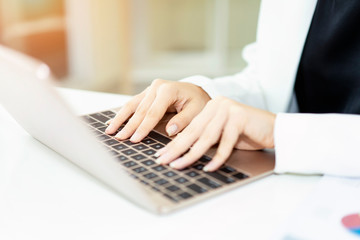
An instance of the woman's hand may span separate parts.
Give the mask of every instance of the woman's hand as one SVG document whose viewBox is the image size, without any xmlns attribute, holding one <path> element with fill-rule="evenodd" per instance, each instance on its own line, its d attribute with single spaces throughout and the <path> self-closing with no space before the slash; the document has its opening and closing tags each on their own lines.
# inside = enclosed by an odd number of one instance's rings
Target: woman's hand
<svg viewBox="0 0 360 240">
<path fill-rule="evenodd" d="M 135 96 L 126 104 L 122 107 L 115 117 L 111 120 L 106 132 L 108 134 L 113 134 L 128 118 L 129 120 L 125 127 L 114 137 L 123 140 L 129 138 L 133 142 L 140 142 L 158 123 L 162 118 L 166 112 L 178 112 L 168 123 L 166 127 L 166 130 L 169 136 L 175 135 L 188 125 L 191 121 L 204 107 L 210 98 L 203 89 L 193 84 L 187 83 L 169 81 L 158 79 L 153 81 L 151 85 L 141 93 Z"/>
<path fill-rule="evenodd" d="M 181 169 L 190 165 L 199 159 L 214 144 L 219 143 L 217 151 L 212 160 L 204 167 L 204 171 L 213 171 L 219 168 L 228 158 L 232 152 L 233 148 L 251 150 L 256 150 L 274 147 L 273 133 L 274 129 L 275 114 L 248 106 L 242 104 L 224 97 L 220 97 L 208 102 L 204 109 L 193 120 L 175 139 L 162 149 L 157 152 L 157 164 L 167 164 L 176 169 Z M 190 151 L 184 155 L 184 153 L 191 147 Z"/>
</svg>

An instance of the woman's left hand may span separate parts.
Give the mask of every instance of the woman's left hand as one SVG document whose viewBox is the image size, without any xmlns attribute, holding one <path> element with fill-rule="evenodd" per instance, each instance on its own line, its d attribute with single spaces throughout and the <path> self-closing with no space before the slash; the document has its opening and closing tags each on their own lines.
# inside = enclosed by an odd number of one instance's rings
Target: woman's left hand
<svg viewBox="0 0 360 240">
<path fill-rule="evenodd" d="M 181 133 L 180 133 L 166 146 L 157 152 L 157 164 L 170 164 L 171 168 L 182 169 L 197 161 L 210 148 L 215 144 L 219 143 L 216 153 L 211 161 L 204 167 L 204 171 L 214 171 L 223 165 L 230 155 L 233 149 L 256 150 L 267 148 L 274 148 L 274 139 L 273 135 L 274 129 L 274 124 L 276 115 L 270 112 L 251 107 L 224 97 L 219 97 L 208 102 L 204 108 Z M 184 154 L 190 147 L 191 149 L 185 154 Z"/>
</svg>

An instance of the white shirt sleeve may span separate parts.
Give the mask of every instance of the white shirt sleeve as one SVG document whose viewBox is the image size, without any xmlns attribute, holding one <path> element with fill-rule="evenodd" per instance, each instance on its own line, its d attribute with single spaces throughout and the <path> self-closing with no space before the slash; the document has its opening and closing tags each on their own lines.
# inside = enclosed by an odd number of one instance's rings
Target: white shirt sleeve
<svg viewBox="0 0 360 240">
<path fill-rule="evenodd" d="M 266 103 L 263 92 L 258 80 L 256 69 L 256 44 L 254 43 L 245 47 L 243 53 L 243 57 L 248 64 L 246 68 L 241 72 L 231 76 L 228 76 L 211 79 L 200 75 L 188 77 L 179 81 L 188 82 L 194 84 L 203 88 L 208 94 L 212 98 L 219 96 L 224 96 L 247 105 L 262 109 L 267 109 Z"/>
<path fill-rule="evenodd" d="M 307 174 L 324 174 L 355 177 L 360 177 L 360 116 L 347 114 L 295 114 L 281 113 L 276 116 L 274 136 L 276 160 L 275 167 L 275 172 L 280 173 L 287 173 L 287 172 Z"/>
<path fill-rule="evenodd" d="M 360 149 L 360 116 L 339 114 L 309 114 L 279 113 L 276 118 L 274 135 L 275 143 L 275 153 L 276 157 L 275 170 L 276 173 L 325 174 L 344 176 L 360 177 L 360 151 L 358 153 L 358 148 Z M 244 59 L 248 62 L 248 66 L 241 72 L 232 76 L 223 77 L 212 79 L 202 76 L 192 76 L 179 81 L 192 83 L 201 87 L 208 93 L 211 98 L 219 96 L 224 96 L 245 104 L 261 109 L 268 110 L 263 92 L 256 69 L 256 44 L 250 44 L 244 50 L 243 55 Z"/>
</svg>

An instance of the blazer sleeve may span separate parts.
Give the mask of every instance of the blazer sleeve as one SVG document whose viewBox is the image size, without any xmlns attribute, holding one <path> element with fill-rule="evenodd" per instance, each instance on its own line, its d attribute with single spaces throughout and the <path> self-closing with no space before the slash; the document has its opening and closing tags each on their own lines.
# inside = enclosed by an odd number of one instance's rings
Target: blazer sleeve
<svg viewBox="0 0 360 240">
<path fill-rule="evenodd" d="M 299 114 L 281 113 L 276 116 L 274 136 L 276 160 L 275 167 L 275 172 L 280 173 L 324 174 L 340 176 L 360 177 L 360 116 L 347 114 Z"/>
<path fill-rule="evenodd" d="M 245 47 L 243 51 L 243 57 L 247 63 L 247 67 L 242 71 L 234 75 L 222 77 L 211 79 L 207 77 L 199 75 L 188 77 L 179 81 L 188 82 L 199 86 L 203 88 L 208 94 L 211 98 L 215 98 L 218 96 L 224 96 L 245 104 L 262 109 L 267 110 L 267 107 L 263 91 L 262 90 L 259 79 L 257 76 L 256 59 L 256 42 Z"/>
</svg>

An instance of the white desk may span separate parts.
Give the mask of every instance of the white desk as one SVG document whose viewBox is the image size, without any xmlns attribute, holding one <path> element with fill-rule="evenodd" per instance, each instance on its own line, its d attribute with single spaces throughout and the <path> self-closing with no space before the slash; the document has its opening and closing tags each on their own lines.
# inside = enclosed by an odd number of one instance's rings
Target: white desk
<svg viewBox="0 0 360 240">
<path fill-rule="evenodd" d="M 0 239 L 8 240 L 19 239 L 24 240 L 34 239 L 38 240 L 91 239 L 180 239 L 228 239 L 266 239 L 305 197 L 321 177 L 285 175 L 274 175 L 263 179 L 166 216 L 155 216 L 132 204 L 57 154 L 28 135 L 9 115 L 0 105 Z M 73 107 L 77 114 L 82 114 L 118 106 L 122 104 L 128 97 L 116 95 L 65 89 L 59 91 Z"/>
</svg>

